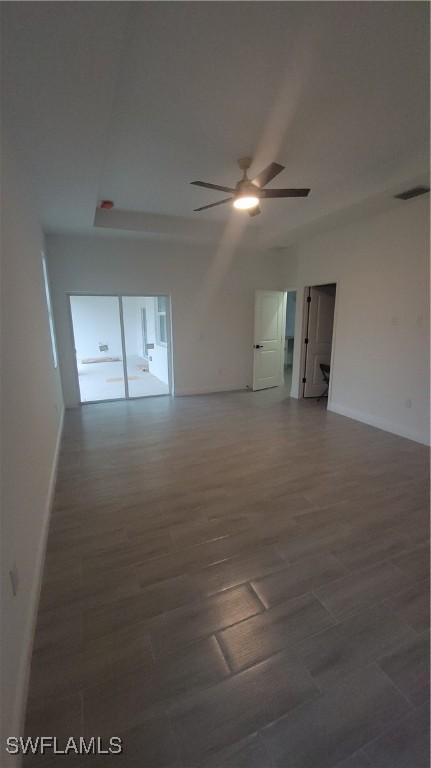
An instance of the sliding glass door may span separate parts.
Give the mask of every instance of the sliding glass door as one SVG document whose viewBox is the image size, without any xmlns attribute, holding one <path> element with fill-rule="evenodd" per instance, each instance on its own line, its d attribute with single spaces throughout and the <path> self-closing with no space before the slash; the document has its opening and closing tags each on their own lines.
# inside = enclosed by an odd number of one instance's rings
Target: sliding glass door
<svg viewBox="0 0 431 768">
<path fill-rule="evenodd" d="M 168 345 L 167 326 L 167 298 L 163 296 L 122 297 L 124 332 L 128 388 L 129 398 L 157 395 L 169 394 Z"/>
<path fill-rule="evenodd" d="M 77 369 L 81 403 L 125 398 L 125 389 L 122 340 L 119 298 L 112 296 L 70 296 Z"/>
<path fill-rule="evenodd" d="M 166 296 L 86 296 L 70 295 L 70 301 L 76 359 L 76 364 L 81 403 L 169 394 L 169 302 Z"/>
</svg>

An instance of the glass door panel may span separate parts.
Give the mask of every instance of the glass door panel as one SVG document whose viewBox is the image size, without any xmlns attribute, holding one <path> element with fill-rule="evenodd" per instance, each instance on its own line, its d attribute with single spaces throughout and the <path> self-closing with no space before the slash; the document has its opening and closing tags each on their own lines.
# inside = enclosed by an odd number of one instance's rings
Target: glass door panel
<svg viewBox="0 0 431 768">
<path fill-rule="evenodd" d="M 122 297 L 125 348 L 129 398 L 169 394 L 168 345 L 168 326 L 167 297 L 163 296 L 156 297 L 152 296 L 130 297 Z"/>
<path fill-rule="evenodd" d="M 81 403 L 125 398 L 126 394 L 125 390 L 119 298 L 112 296 L 70 296 L 71 311 Z"/>
</svg>

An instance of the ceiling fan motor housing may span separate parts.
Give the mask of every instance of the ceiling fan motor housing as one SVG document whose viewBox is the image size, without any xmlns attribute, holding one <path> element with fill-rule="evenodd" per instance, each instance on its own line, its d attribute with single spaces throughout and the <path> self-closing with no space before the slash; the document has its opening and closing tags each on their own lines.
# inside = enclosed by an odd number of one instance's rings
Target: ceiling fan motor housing
<svg viewBox="0 0 431 768">
<path fill-rule="evenodd" d="M 235 191 L 235 197 L 242 196 L 249 196 L 258 197 L 259 188 L 248 179 L 244 179 L 239 181 L 236 186 Z"/>
<path fill-rule="evenodd" d="M 250 168 L 252 162 L 252 158 L 248 156 L 241 158 L 238 160 L 238 164 L 240 169 L 245 172 Z"/>
</svg>

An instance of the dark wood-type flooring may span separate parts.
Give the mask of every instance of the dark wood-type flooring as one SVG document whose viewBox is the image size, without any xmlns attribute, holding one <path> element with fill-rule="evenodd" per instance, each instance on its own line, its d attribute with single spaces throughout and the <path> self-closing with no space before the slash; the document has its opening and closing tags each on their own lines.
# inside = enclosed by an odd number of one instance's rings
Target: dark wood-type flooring
<svg viewBox="0 0 431 768">
<path fill-rule="evenodd" d="M 102 765 L 149 768 L 429 768 L 427 725 L 428 676 L 429 538 L 428 452 L 426 447 L 328 412 L 322 402 L 289 400 L 281 390 L 172 399 L 168 397 L 90 406 L 67 413 L 49 538 L 32 665 L 26 728 L 27 735 L 122 736 L 125 753 L 117 756 L 32 758 L 30 764 L 83 766 Z"/>
</svg>

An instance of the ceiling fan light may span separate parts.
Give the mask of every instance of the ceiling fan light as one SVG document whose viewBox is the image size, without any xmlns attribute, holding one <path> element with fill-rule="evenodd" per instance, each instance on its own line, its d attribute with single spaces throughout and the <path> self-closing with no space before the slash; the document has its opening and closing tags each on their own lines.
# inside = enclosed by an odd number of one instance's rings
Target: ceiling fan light
<svg viewBox="0 0 431 768">
<path fill-rule="evenodd" d="M 243 210 L 247 210 L 255 207 L 258 205 L 259 201 L 258 197 L 251 195 L 245 195 L 234 198 L 233 205 L 236 209 Z"/>
</svg>

